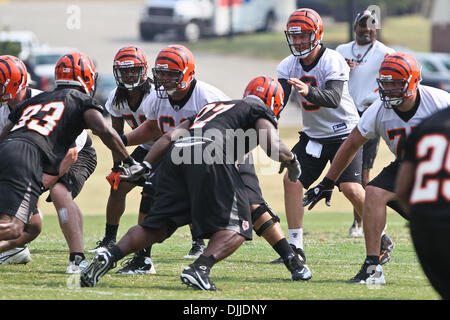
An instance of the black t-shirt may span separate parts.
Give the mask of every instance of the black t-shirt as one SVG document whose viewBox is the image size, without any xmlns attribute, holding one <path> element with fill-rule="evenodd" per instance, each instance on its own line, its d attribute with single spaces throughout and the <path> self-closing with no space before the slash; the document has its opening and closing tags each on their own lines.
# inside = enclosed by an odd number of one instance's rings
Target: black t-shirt
<svg viewBox="0 0 450 320">
<path fill-rule="evenodd" d="M 258 98 L 248 97 L 241 100 L 221 101 L 206 105 L 196 116 L 189 117 L 189 121 L 191 122 L 190 133 L 192 137 L 201 137 L 204 139 L 214 140 L 216 144 L 221 145 L 224 154 L 226 158 L 233 162 L 241 158 L 259 144 L 257 130 L 255 130 L 256 121 L 261 118 L 267 119 L 277 128 L 278 123 L 275 114 Z"/>
<path fill-rule="evenodd" d="M 407 139 L 405 145 L 405 149 L 403 161 L 408 161 L 412 162 L 416 165 L 415 182 L 411 196 L 411 209 L 425 209 L 435 211 L 447 211 L 450 215 L 450 190 L 449 186 L 450 176 L 450 108 L 446 108 L 436 113 L 422 121 L 412 132 Z"/>
<path fill-rule="evenodd" d="M 75 141 L 78 136 L 86 126 L 83 116 L 84 112 L 90 109 L 94 109 L 103 112 L 103 108 L 99 105 L 89 96 L 75 89 L 67 88 L 57 88 L 56 90 L 44 92 L 29 99 L 16 106 L 9 116 L 9 120 L 15 125 L 5 139 L 22 139 L 33 143 L 39 147 L 45 156 L 43 165 L 45 170 L 50 173 L 55 170 L 58 170 L 60 163 L 65 156 L 68 150 L 73 146 Z"/>
</svg>

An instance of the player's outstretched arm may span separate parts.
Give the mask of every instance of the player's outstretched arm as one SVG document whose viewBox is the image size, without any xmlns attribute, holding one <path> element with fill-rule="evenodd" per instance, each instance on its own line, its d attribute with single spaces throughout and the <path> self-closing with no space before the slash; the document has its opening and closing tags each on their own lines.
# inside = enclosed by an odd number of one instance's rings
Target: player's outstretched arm
<svg viewBox="0 0 450 320">
<path fill-rule="evenodd" d="M 296 157 L 287 147 L 283 142 L 279 136 L 278 132 L 275 127 L 271 122 L 263 118 L 257 120 L 255 128 L 258 130 L 260 145 L 267 155 L 273 160 L 281 162 L 279 173 L 282 173 L 286 167 L 288 171 L 288 176 L 291 181 L 295 182 L 299 178 L 301 174 L 301 170 L 300 165 Z"/>
<path fill-rule="evenodd" d="M 121 160 L 129 159 L 129 155 L 126 148 L 117 132 L 107 123 L 104 121 L 103 116 L 98 110 L 94 109 L 90 109 L 85 111 L 83 116 L 87 126 L 93 133 L 99 137 L 106 146 L 112 151 L 117 153 Z"/>
<path fill-rule="evenodd" d="M 156 120 L 145 120 L 142 124 L 132 131 L 125 135 L 126 145 L 128 146 L 141 144 L 156 140 L 158 138 L 163 134 L 158 127 Z"/>
</svg>

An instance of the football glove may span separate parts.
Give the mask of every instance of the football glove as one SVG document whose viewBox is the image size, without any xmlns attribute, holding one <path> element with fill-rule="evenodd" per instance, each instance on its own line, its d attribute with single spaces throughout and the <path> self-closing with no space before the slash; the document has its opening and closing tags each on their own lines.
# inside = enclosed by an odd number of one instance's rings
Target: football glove
<svg viewBox="0 0 450 320">
<path fill-rule="evenodd" d="M 118 176 L 123 181 L 139 185 L 143 185 L 143 184 L 147 179 L 151 173 L 152 167 L 148 162 L 144 161 L 142 163 L 138 163 L 133 160 L 134 164 L 131 165 L 127 163 L 122 166 L 123 173 Z"/>
<path fill-rule="evenodd" d="M 293 182 L 296 182 L 300 176 L 301 174 L 301 168 L 299 163 L 295 154 L 293 154 L 293 158 L 290 160 L 286 161 L 282 161 L 280 165 L 279 174 L 283 172 L 286 167 L 288 171 L 288 175 L 289 179 Z"/>
<path fill-rule="evenodd" d="M 107 176 L 106 177 L 107 180 L 113 189 L 113 190 L 117 190 L 120 182 L 120 177 L 119 177 L 122 172 L 120 166 L 120 161 L 119 163 L 115 163 L 112 169 L 111 168 L 111 173 Z"/>
<path fill-rule="evenodd" d="M 303 199 L 303 208 L 309 204 L 308 210 L 311 210 L 321 199 L 325 198 L 325 202 L 327 206 L 331 206 L 331 199 L 332 193 L 335 183 L 333 180 L 324 177 L 324 179 L 316 186 L 307 190 Z"/>
</svg>

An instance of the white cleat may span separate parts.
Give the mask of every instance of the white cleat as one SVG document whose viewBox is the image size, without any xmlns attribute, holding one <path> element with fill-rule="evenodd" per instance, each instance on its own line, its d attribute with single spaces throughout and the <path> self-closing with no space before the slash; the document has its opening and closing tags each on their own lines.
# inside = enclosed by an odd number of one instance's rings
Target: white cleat
<svg viewBox="0 0 450 320">
<path fill-rule="evenodd" d="M 27 246 L 24 247 L 16 248 L 4 252 L 0 254 L 0 264 L 25 264 L 31 261 L 31 255 L 29 250 Z"/>
</svg>

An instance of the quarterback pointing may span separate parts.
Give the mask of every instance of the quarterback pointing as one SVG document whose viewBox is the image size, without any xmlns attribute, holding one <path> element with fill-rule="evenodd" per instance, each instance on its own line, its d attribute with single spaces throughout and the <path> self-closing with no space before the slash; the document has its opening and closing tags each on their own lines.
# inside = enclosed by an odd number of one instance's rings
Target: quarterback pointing
<svg viewBox="0 0 450 320">
<path fill-rule="evenodd" d="M 278 79 L 283 86 L 285 94 L 285 104 L 291 93 L 300 95 L 303 127 L 297 144 L 293 147 L 292 152 L 296 154 L 302 167 L 302 173 L 298 181 L 292 182 L 284 175 L 284 196 L 290 243 L 296 247 L 296 251 L 303 253 L 303 221 L 304 211 L 301 203 L 303 195 L 303 188 L 308 188 L 321 174 L 327 163 L 332 160 L 339 147 L 358 123 L 359 117 L 357 110 L 348 91 L 349 67 L 342 56 L 338 52 L 324 47 L 321 43 L 323 35 L 323 26 L 321 18 L 318 13 L 310 9 L 298 9 L 292 13 L 288 20 L 285 33 L 288 44 L 292 54 L 283 60 L 277 67 Z M 349 201 L 361 215 L 364 197 L 364 191 L 361 185 L 361 154 L 360 152 L 342 176 L 336 183 Z M 281 263 L 280 258 L 272 263 Z"/>
</svg>

